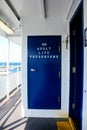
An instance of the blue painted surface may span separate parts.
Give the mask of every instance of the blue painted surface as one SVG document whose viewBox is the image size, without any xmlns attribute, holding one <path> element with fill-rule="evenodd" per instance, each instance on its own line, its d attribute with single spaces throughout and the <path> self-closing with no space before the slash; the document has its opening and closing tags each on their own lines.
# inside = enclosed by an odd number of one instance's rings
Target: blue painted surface
<svg viewBox="0 0 87 130">
<path fill-rule="evenodd" d="M 72 117 L 73 120 L 76 126 L 76 129 L 78 130 L 82 130 L 82 113 L 83 97 L 83 65 L 84 53 L 83 49 L 84 51 L 83 29 L 84 29 L 83 26 L 83 1 L 82 1 L 79 6 L 71 22 L 70 23 L 70 104 L 69 108 L 70 106 L 69 116 Z M 72 67 L 76 67 L 76 73 L 72 73 Z M 73 30 L 77 31 L 76 32 L 75 36 L 74 34 L 73 36 Z M 73 104 L 75 104 L 75 108 L 73 110 L 72 105 Z"/>
<path fill-rule="evenodd" d="M 33 109 L 60 109 L 61 107 L 61 74 L 59 79 L 58 74 L 60 71 L 61 73 L 61 36 L 28 36 L 28 108 Z M 60 97 L 60 101 L 58 101 L 58 97 Z M 60 53 L 59 50 L 59 45 L 60 47 Z"/>
</svg>

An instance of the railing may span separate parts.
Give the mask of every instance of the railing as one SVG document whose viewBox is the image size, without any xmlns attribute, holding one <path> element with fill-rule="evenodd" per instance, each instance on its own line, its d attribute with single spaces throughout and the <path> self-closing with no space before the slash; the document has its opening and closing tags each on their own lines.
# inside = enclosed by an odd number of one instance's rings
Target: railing
<svg viewBox="0 0 87 130">
<path fill-rule="evenodd" d="M 16 67 L 10 66 L 9 73 L 9 75 L 8 75 L 6 70 L 8 69 L 5 67 L 0 67 L 0 102 L 7 97 L 8 94 L 10 95 L 14 90 L 19 88 L 20 85 L 21 87 L 21 66 L 14 66 Z M 8 80 L 9 82 L 9 86 L 6 84 L 8 84 Z M 7 93 L 7 89 L 8 89 L 8 93 Z M 8 86 L 8 88 L 6 87 Z"/>
</svg>

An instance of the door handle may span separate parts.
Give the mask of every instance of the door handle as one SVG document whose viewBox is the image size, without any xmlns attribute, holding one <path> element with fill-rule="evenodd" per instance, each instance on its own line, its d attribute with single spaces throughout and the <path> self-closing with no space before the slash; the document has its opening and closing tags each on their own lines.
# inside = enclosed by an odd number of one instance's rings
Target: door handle
<svg viewBox="0 0 87 130">
<path fill-rule="evenodd" d="M 36 69 L 31 68 L 31 72 L 36 72 Z"/>
<path fill-rule="evenodd" d="M 62 73 L 58 72 L 58 76 L 60 79 L 61 74 Z"/>
</svg>

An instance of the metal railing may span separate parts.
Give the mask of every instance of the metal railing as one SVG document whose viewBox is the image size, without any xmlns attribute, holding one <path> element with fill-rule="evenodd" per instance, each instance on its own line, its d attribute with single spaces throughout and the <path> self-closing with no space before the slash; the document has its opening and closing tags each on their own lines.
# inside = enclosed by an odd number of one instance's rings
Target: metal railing
<svg viewBox="0 0 87 130">
<path fill-rule="evenodd" d="M 14 66 L 16 67 L 10 66 L 10 68 L 8 72 L 7 73 L 7 68 L 5 67 L 0 67 L 0 102 L 6 98 L 7 96 L 9 99 L 9 95 L 15 90 L 18 89 L 21 85 L 21 66 Z"/>
</svg>

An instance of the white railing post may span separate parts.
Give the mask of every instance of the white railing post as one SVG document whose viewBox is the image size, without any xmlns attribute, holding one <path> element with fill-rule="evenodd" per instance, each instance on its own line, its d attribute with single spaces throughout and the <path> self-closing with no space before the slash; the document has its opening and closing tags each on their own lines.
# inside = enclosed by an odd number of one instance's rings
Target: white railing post
<svg viewBox="0 0 87 130">
<path fill-rule="evenodd" d="M 18 72 L 19 68 L 17 65 L 17 89 L 18 91 L 19 79 L 19 70 Z"/>
<path fill-rule="evenodd" d="M 10 86 L 9 81 L 9 68 L 10 56 L 10 40 L 8 40 L 8 51 L 7 64 L 7 86 L 6 84 L 7 88 L 7 98 L 9 98 L 9 91 L 10 93 L 9 88 L 9 84 Z"/>
</svg>

